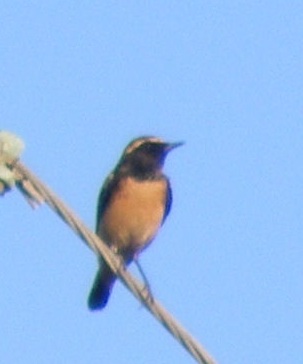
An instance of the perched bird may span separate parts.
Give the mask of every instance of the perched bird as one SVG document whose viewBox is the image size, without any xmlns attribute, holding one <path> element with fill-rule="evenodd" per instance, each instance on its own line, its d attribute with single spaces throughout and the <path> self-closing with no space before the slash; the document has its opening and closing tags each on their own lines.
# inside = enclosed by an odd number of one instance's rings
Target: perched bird
<svg viewBox="0 0 303 364">
<path fill-rule="evenodd" d="M 182 145 L 182 142 L 168 143 L 156 137 L 141 137 L 132 141 L 125 149 L 117 165 L 111 174 L 106 179 L 99 196 L 97 211 L 96 234 L 110 247 L 122 257 L 125 265 L 131 263 L 138 255 L 144 249 L 151 243 L 170 211 L 172 200 L 172 194 L 169 181 L 162 171 L 165 159 L 168 153 L 175 148 Z M 88 305 L 91 310 L 102 309 L 107 304 L 116 276 L 100 255 L 99 260 L 99 268 L 88 299 Z"/>
</svg>

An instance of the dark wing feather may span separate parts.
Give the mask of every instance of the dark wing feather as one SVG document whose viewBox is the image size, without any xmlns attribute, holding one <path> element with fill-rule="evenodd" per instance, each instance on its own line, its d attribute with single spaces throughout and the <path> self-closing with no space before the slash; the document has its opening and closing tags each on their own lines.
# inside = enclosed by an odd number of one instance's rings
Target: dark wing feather
<svg viewBox="0 0 303 364">
<path fill-rule="evenodd" d="M 114 173 L 111 173 L 106 179 L 100 191 L 98 201 L 97 208 L 96 227 L 96 231 L 98 230 L 98 226 L 101 220 L 111 198 L 114 189 L 118 182 L 116 178 L 114 178 Z"/>
<path fill-rule="evenodd" d="M 163 224 L 171 209 L 173 197 L 172 196 L 172 191 L 169 180 L 166 177 L 167 188 L 165 204 L 165 208 L 163 217 L 162 221 L 162 225 Z"/>
</svg>

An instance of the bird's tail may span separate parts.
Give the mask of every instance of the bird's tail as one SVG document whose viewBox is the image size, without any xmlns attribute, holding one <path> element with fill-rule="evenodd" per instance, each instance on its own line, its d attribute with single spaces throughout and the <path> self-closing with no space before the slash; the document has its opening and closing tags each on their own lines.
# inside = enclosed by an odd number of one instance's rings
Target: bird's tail
<svg viewBox="0 0 303 364">
<path fill-rule="evenodd" d="M 88 306 L 91 310 L 95 310 L 102 309 L 106 306 L 114 283 L 116 279 L 116 276 L 109 267 L 108 265 L 103 262 L 98 270 L 91 290 L 88 299 Z"/>
</svg>

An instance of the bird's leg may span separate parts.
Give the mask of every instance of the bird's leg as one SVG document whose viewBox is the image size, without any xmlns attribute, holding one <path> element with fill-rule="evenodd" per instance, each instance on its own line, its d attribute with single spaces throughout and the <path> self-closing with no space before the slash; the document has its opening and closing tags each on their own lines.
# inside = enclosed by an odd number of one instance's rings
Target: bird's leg
<svg viewBox="0 0 303 364">
<path fill-rule="evenodd" d="M 137 267 L 138 270 L 142 278 L 144 283 L 144 287 L 146 290 L 148 295 L 147 298 L 152 301 L 153 301 L 153 297 L 150 286 L 149 282 L 140 263 L 139 262 L 138 255 L 136 254 L 133 259 L 134 262 Z"/>
<path fill-rule="evenodd" d="M 119 262 L 119 269 L 124 270 L 125 272 L 126 268 L 125 262 L 122 255 L 119 251 L 119 250 L 116 246 L 112 245 L 110 245 L 111 252 L 112 251 L 115 255 L 116 257 Z"/>
</svg>

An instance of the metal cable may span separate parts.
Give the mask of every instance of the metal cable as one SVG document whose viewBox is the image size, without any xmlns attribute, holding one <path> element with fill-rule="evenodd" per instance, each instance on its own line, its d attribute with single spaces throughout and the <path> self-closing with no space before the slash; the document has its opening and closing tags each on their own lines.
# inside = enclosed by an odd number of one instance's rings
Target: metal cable
<svg viewBox="0 0 303 364">
<path fill-rule="evenodd" d="M 83 222 L 46 186 L 27 168 L 21 162 L 17 161 L 7 165 L 15 174 L 16 178 L 16 185 L 31 205 L 41 204 L 43 201 L 51 207 L 80 237 L 97 255 L 101 255 L 109 266 L 122 282 L 135 296 L 160 322 L 199 363 L 206 364 L 215 364 L 215 362 L 203 347 L 173 318 L 171 314 L 162 307 L 155 299 L 151 298 L 149 293 L 141 283 L 130 275 L 123 265 L 121 260 L 100 238 L 87 228 Z"/>
</svg>

